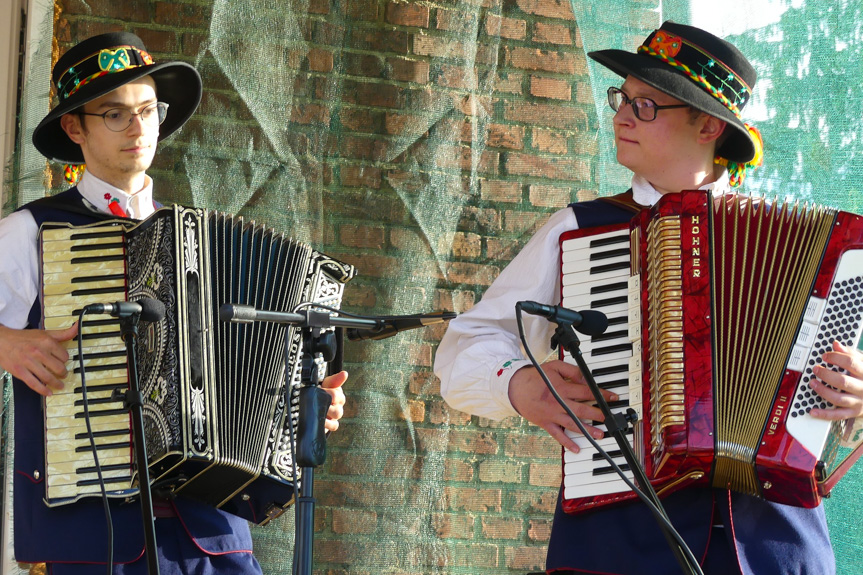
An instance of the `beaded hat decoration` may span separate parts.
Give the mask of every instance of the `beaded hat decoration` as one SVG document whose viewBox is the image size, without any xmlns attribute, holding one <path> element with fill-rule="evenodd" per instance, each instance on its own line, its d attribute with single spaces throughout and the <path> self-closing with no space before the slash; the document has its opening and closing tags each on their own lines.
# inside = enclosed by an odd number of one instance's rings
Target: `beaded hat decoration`
<svg viewBox="0 0 863 575">
<path fill-rule="evenodd" d="M 160 141 L 179 129 L 194 112 L 201 100 L 202 90 L 201 78 L 195 68 L 185 62 L 173 61 L 157 63 L 138 36 L 130 33 L 118 32 L 91 37 L 72 47 L 58 59 L 52 72 L 58 103 L 36 128 L 33 134 L 33 145 L 49 159 L 68 164 L 82 164 L 84 160 L 80 146 L 71 141 L 61 128 L 60 117 L 130 82 L 149 75 L 154 81 L 158 100 L 169 104 L 167 115 L 159 130 Z"/>
<path fill-rule="evenodd" d="M 634 53 L 621 50 L 605 50 L 589 52 L 590 57 L 622 77 L 632 76 L 696 109 L 723 120 L 728 123 L 725 139 L 717 150 L 717 162 L 728 167 L 735 182 L 740 183 L 747 167 L 759 166 L 763 153 L 763 144 L 758 130 L 742 121 L 742 111 L 750 99 L 757 79 L 756 72 L 744 55 L 732 44 L 699 28 L 666 21 L 661 27 L 650 34 Z"/>
</svg>

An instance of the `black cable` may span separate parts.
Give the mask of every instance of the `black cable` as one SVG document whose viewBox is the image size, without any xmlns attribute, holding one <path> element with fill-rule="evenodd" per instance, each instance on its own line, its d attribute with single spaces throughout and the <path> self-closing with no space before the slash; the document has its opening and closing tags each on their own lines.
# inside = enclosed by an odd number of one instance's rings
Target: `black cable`
<svg viewBox="0 0 863 575">
<path fill-rule="evenodd" d="M 547 387 L 555 399 L 575 423 L 583 435 L 599 454 L 609 463 L 612 468 L 648 508 L 654 516 L 658 523 L 665 528 L 680 548 L 691 568 L 696 575 L 704 575 L 697 560 L 683 539 L 670 522 L 663 508 L 657 505 L 638 487 L 631 481 L 607 453 L 586 430 L 584 426 L 558 393 L 538 362 L 533 355 L 526 340 L 522 318 L 521 306 L 516 304 L 516 319 L 521 342 L 529 359 L 538 372 Z"/>
<path fill-rule="evenodd" d="M 77 338 L 78 358 L 82 390 L 82 400 L 84 411 L 84 417 L 97 475 L 100 487 L 102 500 L 106 518 L 108 546 L 107 567 L 108 575 L 113 572 L 113 541 L 114 535 L 110 507 L 96 445 L 91 425 L 88 401 L 83 350 L 83 318 L 86 312 L 83 308 L 79 315 L 79 325 Z"/>
</svg>

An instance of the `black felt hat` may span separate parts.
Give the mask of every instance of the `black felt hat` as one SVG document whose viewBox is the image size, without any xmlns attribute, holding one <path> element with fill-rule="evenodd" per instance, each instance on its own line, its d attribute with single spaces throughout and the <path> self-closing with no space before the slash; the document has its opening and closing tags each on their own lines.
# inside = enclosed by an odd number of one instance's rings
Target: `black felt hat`
<svg viewBox="0 0 863 575">
<path fill-rule="evenodd" d="M 158 100 L 168 104 L 167 116 L 160 127 L 159 136 L 160 141 L 181 127 L 194 112 L 201 100 L 202 84 L 200 76 L 193 66 L 183 62 L 155 63 L 140 38 L 130 33 L 121 32 L 98 35 L 85 40 L 67 51 L 55 64 L 52 75 L 59 103 L 38 125 L 33 134 L 33 145 L 44 155 L 50 159 L 69 164 L 83 163 L 84 159 L 79 145 L 71 141 L 61 127 L 60 119 L 63 115 L 132 81 L 148 75 L 154 79 Z"/>
<path fill-rule="evenodd" d="M 717 155 L 732 162 L 741 163 L 749 162 L 761 154 L 760 137 L 745 126 L 739 115 L 750 98 L 757 78 L 757 73 L 742 53 L 730 43 L 698 28 L 667 21 L 649 36 L 635 53 L 613 49 L 589 52 L 590 57 L 620 76 L 631 76 L 699 110 L 726 121 L 733 130 L 717 151 Z"/>
</svg>

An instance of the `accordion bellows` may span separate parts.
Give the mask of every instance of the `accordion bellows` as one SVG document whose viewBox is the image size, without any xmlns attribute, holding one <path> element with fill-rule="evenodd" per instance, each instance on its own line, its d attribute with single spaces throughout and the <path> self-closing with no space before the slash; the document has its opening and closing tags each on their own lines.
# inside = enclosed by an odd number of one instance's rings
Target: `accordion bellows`
<svg viewBox="0 0 863 575">
<path fill-rule="evenodd" d="M 297 327 L 267 323 L 237 324 L 218 321 L 218 308 L 223 304 L 249 305 L 264 310 L 292 312 L 298 304 L 310 302 L 339 308 L 345 283 L 355 275 L 353 267 L 326 256 L 267 227 L 222 213 L 176 206 L 159 210 L 144 222 L 112 221 L 81 227 L 46 223 L 40 232 L 43 322 L 47 329 L 65 328 L 76 320 L 78 311 L 89 303 L 154 298 L 166 306 L 166 318 L 154 323 L 141 322 L 136 350 L 139 384 L 144 396 L 144 420 L 149 471 L 153 487 L 195 499 L 263 523 L 279 513 L 293 498 L 292 446 L 287 436 L 291 417 L 297 425 L 296 403 L 301 364 L 301 333 Z M 46 399 L 46 503 L 56 506 L 100 493 L 82 411 L 82 365 L 92 427 L 109 496 L 126 497 L 137 493 L 137 479 L 131 445 L 129 415 L 114 391 L 129 389 L 126 346 L 119 336 L 118 319 L 102 316 L 84 316 L 84 357 L 79 359 L 76 342 L 68 342 L 72 368 L 64 390 Z"/>
<path fill-rule="evenodd" d="M 793 204 L 735 195 L 712 197 L 708 192 L 688 191 L 664 196 L 653 208 L 645 209 L 628 224 L 567 232 L 562 237 L 562 304 L 567 308 L 608 310 L 611 332 L 582 343 L 582 351 L 599 384 L 617 390 L 624 404 L 639 415 L 631 441 L 659 495 L 690 485 L 702 484 L 746 493 L 789 505 L 814 507 L 848 468 L 836 457 L 841 443 L 850 441 L 854 421 L 831 422 L 810 417 L 810 410 L 828 406 L 809 386 L 813 368 L 835 340 L 856 347 L 863 329 L 863 217 L 814 205 Z M 564 508 L 573 514 L 635 496 L 582 437 L 576 437 L 583 454 L 564 453 Z M 621 290 L 619 298 L 610 297 L 609 285 Z M 617 449 L 611 439 L 604 440 L 609 451 Z"/>
</svg>

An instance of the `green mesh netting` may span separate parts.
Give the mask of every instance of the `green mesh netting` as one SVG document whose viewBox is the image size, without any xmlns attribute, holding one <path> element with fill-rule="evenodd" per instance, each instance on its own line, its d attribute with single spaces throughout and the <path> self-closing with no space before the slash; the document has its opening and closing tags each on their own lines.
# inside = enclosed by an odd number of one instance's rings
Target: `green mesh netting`
<svg viewBox="0 0 863 575">
<path fill-rule="evenodd" d="M 862 212 L 860 135 L 863 131 L 863 6 L 847 0 L 726 1 L 709 10 L 702 1 L 456 0 L 393 2 L 381 0 L 203 0 L 104 2 L 95 0 L 57 1 L 57 23 L 49 12 L 29 24 L 42 32 L 29 50 L 21 110 L 21 139 L 4 192 L 4 211 L 64 186 L 29 143 L 30 135 L 47 110 L 53 31 L 64 48 L 94 33 L 120 28 L 141 34 L 158 59 L 182 58 L 195 64 L 203 75 L 205 96 L 198 114 L 162 147 L 152 171 L 158 200 L 214 208 L 264 221 L 358 267 L 360 276 L 347 287 L 345 308 L 386 315 L 469 307 L 550 212 L 574 200 L 619 192 L 629 186 L 629 173 L 615 165 L 605 89 L 620 80 L 584 56 L 588 50 L 615 47 L 633 49 L 666 18 L 696 24 L 728 37 L 752 58 L 760 79 L 745 116 L 763 131 L 767 162 L 745 182 L 750 192 L 799 198 Z M 348 406 L 341 430 L 330 437 L 328 462 L 317 474 L 316 566 L 320 574 L 524 573 L 542 568 L 560 470 L 557 444 L 520 420 L 492 422 L 451 410 L 441 401 L 430 364 L 443 327 L 405 333 L 388 341 L 348 344 Z M 841 574 L 863 573 L 863 534 L 858 520 L 863 472 L 858 465 L 826 504 Z M 294 521 L 290 511 L 269 526 L 253 529 L 257 553 L 266 573 L 290 573 Z"/>
</svg>

